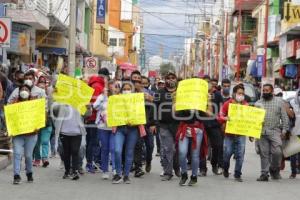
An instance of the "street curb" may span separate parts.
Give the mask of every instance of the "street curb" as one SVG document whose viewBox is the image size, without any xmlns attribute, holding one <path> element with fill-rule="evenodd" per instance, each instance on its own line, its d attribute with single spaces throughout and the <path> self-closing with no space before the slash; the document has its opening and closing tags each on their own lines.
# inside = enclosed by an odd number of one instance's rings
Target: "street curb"
<svg viewBox="0 0 300 200">
<path fill-rule="evenodd" d="M 8 156 L 0 155 L 0 170 L 2 170 L 9 166 L 11 163 L 11 159 L 8 158 Z"/>
</svg>

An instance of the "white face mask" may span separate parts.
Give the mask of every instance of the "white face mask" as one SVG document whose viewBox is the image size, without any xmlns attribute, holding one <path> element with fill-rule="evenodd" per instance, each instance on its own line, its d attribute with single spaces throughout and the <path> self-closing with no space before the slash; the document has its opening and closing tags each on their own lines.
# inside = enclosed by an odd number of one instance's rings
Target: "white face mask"
<svg viewBox="0 0 300 200">
<path fill-rule="evenodd" d="M 132 92 L 128 90 L 127 91 L 123 91 L 122 94 L 130 94 Z"/>
<path fill-rule="evenodd" d="M 29 93 L 28 91 L 21 91 L 20 93 L 20 97 L 23 99 L 28 99 L 30 94 Z"/>
<path fill-rule="evenodd" d="M 33 81 L 29 80 L 25 80 L 24 83 L 26 85 L 30 87 L 34 86 L 33 85 Z"/>
<path fill-rule="evenodd" d="M 245 97 L 244 95 L 236 95 L 236 98 L 235 98 L 237 102 L 241 102 L 244 101 Z"/>
</svg>

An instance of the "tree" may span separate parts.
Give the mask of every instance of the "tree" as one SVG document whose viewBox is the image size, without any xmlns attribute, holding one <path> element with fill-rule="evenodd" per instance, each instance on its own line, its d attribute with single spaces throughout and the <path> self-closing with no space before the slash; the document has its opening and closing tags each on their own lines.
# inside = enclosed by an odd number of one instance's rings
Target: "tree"
<svg viewBox="0 0 300 200">
<path fill-rule="evenodd" d="M 170 63 L 164 63 L 160 65 L 160 73 L 163 77 L 164 76 L 170 71 L 174 72 L 175 74 L 175 68 L 172 63 L 168 62 Z"/>
</svg>

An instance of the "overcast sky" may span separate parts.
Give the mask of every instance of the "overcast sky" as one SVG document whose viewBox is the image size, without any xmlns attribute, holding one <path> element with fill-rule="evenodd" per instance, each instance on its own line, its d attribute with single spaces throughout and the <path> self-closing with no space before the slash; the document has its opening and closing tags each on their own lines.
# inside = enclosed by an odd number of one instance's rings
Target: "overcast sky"
<svg viewBox="0 0 300 200">
<path fill-rule="evenodd" d="M 159 55 L 160 51 L 160 46 L 163 45 L 163 54 L 164 58 L 168 58 L 169 55 L 179 51 L 183 52 L 184 46 L 184 39 L 189 38 L 195 35 L 196 30 L 196 26 L 191 24 L 187 23 L 193 21 L 193 17 L 188 18 L 185 14 L 199 14 L 204 13 L 203 8 L 205 7 L 202 0 L 187 0 L 140 0 L 141 13 L 143 13 L 144 21 L 145 44 L 147 57 L 154 55 Z M 206 2 L 212 2 L 215 0 L 206 0 Z M 148 35 L 150 34 L 158 34 L 156 35 Z"/>
</svg>

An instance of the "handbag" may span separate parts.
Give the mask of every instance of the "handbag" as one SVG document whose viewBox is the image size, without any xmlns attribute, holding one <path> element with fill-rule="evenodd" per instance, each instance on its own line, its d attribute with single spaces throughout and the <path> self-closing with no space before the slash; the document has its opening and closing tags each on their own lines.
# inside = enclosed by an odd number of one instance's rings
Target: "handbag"
<svg viewBox="0 0 300 200">
<path fill-rule="evenodd" d="M 300 152 L 300 139 L 299 137 L 295 135 L 291 135 L 290 139 L 284 143 L 283 144 L 283 153 L 285 158 L 289 157 L 296 154 Z"/>
</svg>

